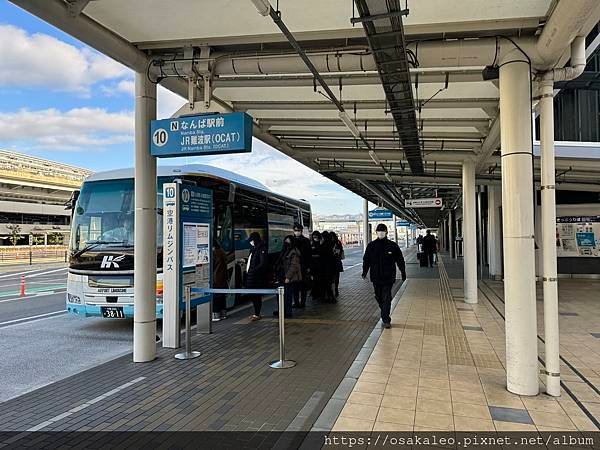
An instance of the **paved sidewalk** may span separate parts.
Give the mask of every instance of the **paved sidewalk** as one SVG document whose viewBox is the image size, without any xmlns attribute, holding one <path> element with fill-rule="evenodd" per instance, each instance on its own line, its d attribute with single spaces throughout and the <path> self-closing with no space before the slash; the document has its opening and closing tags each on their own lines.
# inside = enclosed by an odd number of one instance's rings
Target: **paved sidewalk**
<svg viewBox="0 0 600 450">
<path fill-rule="evenodd" d="M 182 362 L 173 358 L 177 351 L 160 348 L 155 362 L 143 364 L 131 363 L 131 354 L 19 397 L 0 404 L 0 422 L 2 430 L 148 431 L 284 431 L 292 424 L 292 429 L 309 430 L 354 360 L 379 318 L 377 304 L 372 300 L 372 285 L 360 278 L 360 265 L 343 273 L 340 299 L 336 305 L 311 304 L 295 318 L 286 322 L 286 340 L 288 357 L 297 361 L 299 366 L 286 370 L 272 370 L 267 364 L 278 356 L 278 325 L 274 319 L 248 323 L 246 310 L 225 321 L 216 323 L 214 335 L 193 337 L 193 348 L 204 352 L 200 358 Z M 269 314 L 274 305 L 266 305 L 265 316 Z"/>
<path fill-rule="evenodd" d="M 481 283 L 479 304 L 469 306 L 462 301 L 462 279 L 448 279 L 448 272 L 459 273 L 461 262 L 444 257 L 439 279 L 410 279 L 400 300 L 392 315 L 393 328 L 381 333 L 340 414 L 333 427 L 334 431 L 598 431 L 594 421 L 600 420 L 600 397 L 597 390 L 600 384 L 600 334 L 596 337 L 594 331 L 600 331 L 600 305 L 597 301 L 598 282 L 575 280 L 560 284 L 561 310 L 562 353 L 579 375 L 565 365 L 561 370 L 565 382 L 575 399 L 565 391 L 559 399 L 543 395 L 528 397 L 511 394 L 505 389 L 503 308 L 499 283 Z M 585 383 L 581 376 L 585 376 L 589 383 Z"/>
</svg>

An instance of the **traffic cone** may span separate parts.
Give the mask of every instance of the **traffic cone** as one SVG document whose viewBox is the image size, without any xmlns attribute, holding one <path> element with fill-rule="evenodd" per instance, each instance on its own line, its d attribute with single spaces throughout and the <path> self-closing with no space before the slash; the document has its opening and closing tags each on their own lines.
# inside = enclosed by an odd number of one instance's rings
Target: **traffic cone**
<svg viewBox="0 0 600 450">
<path fill-rule="evenodd" d="M 20 296 L 23 297 L 25 296 L 26 285 L 25 284 L 25 277 L 26 276 L 22 275 L 21 276 L 20 292 Z"/>
</svg>

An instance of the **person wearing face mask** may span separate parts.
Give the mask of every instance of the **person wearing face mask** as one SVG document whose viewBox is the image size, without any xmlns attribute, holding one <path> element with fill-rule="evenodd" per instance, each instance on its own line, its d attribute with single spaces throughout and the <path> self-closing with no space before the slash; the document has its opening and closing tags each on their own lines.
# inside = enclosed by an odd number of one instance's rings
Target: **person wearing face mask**
<svg viewBox="0 0 600 450">
<path fill-rule="evenodd" d="M 334 244 L 332 238 L 332 233 L 325 231 L 322 234 L 321 245 L 320 268 L 319 266 L 320 276 L 320 286 L 319 290 L 323 293 L 323 298 L 326 303 L 336 303 L 337 300 L 333 292 L 334 275 L 336 268 L 333 248 Z"/>
<path fill-rule="evenodd" d="M 333 244 L 333 254 L 335 263 L 334 272 L 334 294 L 336 298 L 339 297 L 339 291 L 340 273 L 344 271 L 342 262 L 345 258 L 344 249 L 342 244 L 335 232 L 331 232 L 331 236 Z"/>
<path fill-rule="evenodd" d="M 391 321 L 390 314 L 392 297 L 391 292 L 392 287 L 396 279 L 396 267 L 397 265 L 402 275 L 402 280 L 406 281 L 406 274 L 405 263 L 402 252 L 397 244 L 387 238 L 387 227 L 383 224 L 378 224 L 376 229 L 377 239 L 368 244 L 363 257 L 363 264 L 362 277 L 364 280 L 370 271 L 370 278 L 374 288 L 376 300 L 380 308 L 383 328 L 391 328 Z"/>
<path fill-rule="evenodd" d="M 262 240 L 258 232 L 252 232 L 248 240 L 251 247 L 246 266 L 245 287 L 249 289 L 261 289 L 267 287 L 268 275 L 268 257 L 267 246 Z M 257 294 L 251 294 L 246 297 L 252 301 L 254 309 L 254 313 L 251 317 L 251 321 L 261 320 L 262 296 Z"/>
<path fill-rule="evenodd" d="M 275 267 L 276 267 L 276 273 L 279 283 L 283 284 L 284 288 L 284 317 L 288 318 L 292 316 L 292 304 L 298 283 L 302 281 L 301 257 L 301 253 L 297 246 L 293 235 L 289 235 L 284 238 L 283 247 Z M 272 314 L 278 317 L 279 311 L 275 310 Z"/>
<path fill-rule="evenodd" d="M 295 223 L 293 227 L 294 238 L 296 242 L 296 246 L 299 250 L 301 254 L 301 259 L 302 279 L 296 287 L 296 290 L 294 294 L 294 306 L 298 308 L 304 308 L 306 304 L 307 295 L 309 288 L 308 280 L 310 276 L 311 254 L 311 241 L 302 234 L 303 228 L 301 224 Z"/>
</svg>

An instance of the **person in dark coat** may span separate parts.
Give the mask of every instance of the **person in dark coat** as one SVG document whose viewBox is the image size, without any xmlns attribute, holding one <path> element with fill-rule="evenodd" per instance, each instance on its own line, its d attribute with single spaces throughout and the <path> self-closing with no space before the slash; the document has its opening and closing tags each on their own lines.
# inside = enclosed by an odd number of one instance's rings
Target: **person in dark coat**
<svg viewBox="0 0 600 450">
<path fill-rule="evenodd" d="M 307 294 L 309 289 L 309 285 L 308 281 L 310 276 L 311 256 L 311 241 L 303 235 L 303 226 L 296 222 L 293 227 L 294 237 L 296 242 L 296 246 L 299 250 L 301 254 L 302 280 L 297 284 L 295 293 L 294 294 L 294 305 L 298 308 L 304 308 L 306 304 Z"/>
<path fill-rule="evenodd" d="M 313 299 L 319 299 L 323 293 L 319 290 L 321 287 L 321 279 L 320 275 L 321 265 L 321 232 L 314 230 L 311 236 L 311 250 L 310 273 L 310 283 L 311 295 Z"/>
<path fill-rule="evenodd" d="M 266 244 L 262 240 L 258 232 L 252 232 L 248 240 L 250 244 L 251 248 L 246 265 L 246 274 L 245 287 L 249 289 L 263 289 L 268 287 L 268 253 Z M 262 300 L 262 295 L 256 294 L 251 294 L 247 296 L 253 303 L 254 309 L 254 315 L 250 317 L 252 321 L 260 320 L 261 316 Z"/>
<path fill-rule="evenodd" d="M 437 241 L 434 235 L 432 235 L 430 230 L 426 230 L 426 235 L 423 239 L 423 250 L 424 256 L 428 262 L 429 267 L 433 267 L 434 259 L 434 255 L 437 251 Z"/>
<path fill-rule="evenodd" d="M 284 317 L 288 318 L 292 316 L 292 306 L 294 294 L 297 290 L 296 287 L 302 280 L 302 269 L 301 262 L 302 256 L 293 235 L 289 235 L 284 238 L 283 247 L 275 267 L 276 267 L 277 282 L 284 285 Z M 275 310 L 272 314 L 278 317 L 279 311 Z"/>
<path fill-rule="evenodd" d="M 212 287 L 218 289 L 228 288 L 227 271 L 227 258 L 225 253 L 217 240 L 214 240 L 213 245 L 213 270 Z M 226 318 L 226 294 L 213 294 L 213 321 L 218 321 Z"/>
<path fill-rule="evenodd" d="M 335 271 L 336 271 L 335 260 L 333 250 L 333 243 L 331 233 L 325 230 L 322 234 L 321 251 L 319 271 L 320 273 L 320 290 L 323 294 L 323 300 L 327 303 L 334 303 L 337 301 L 333 293 L 333 286 Z"/>
<path fill-rule="evenodd" d="M 333 256 L 335 263 L 333 278 L 334 292 L 336 298 L 340 296 L 340 275 L 344 270 L 344 265 L 343 261 L 345 257 L 344 252 L 344 247 L 338 238 L 337 234 L 333 232 L 331 234 L 331 238 L 333 242 Z"/>
<path fill-rule="evenodd" d="M 363 267 L 362 274 L 363 280 L 370 271 L 370 279 L 373 284 L 375 293 L 375 297 L 381 311 L 382 326 L 385 328 L 391 328 L 391 319 L 390 314 L 392 297 L 391 292 L 392 287 L 396 279 L 396 265 L 402 274 L 402 281 L 406 280 L 406 274 L 405 263 L 402 252 L 397 244 L 387 238 L 387 227 L 381 223 L 376 227 L 377 239 L 369 243 L 365 251 L 363 258 Z"/>
</svg>

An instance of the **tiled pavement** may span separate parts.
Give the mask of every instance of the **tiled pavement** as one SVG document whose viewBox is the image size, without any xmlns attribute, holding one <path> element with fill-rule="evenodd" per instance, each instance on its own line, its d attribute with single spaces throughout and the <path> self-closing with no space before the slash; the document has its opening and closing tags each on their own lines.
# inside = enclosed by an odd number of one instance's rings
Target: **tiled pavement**
<svg viewBox="0 0 600 450">
<path fill-rule="evenodd" d="M 378 320 L 378 309 L 372 297 L 372 285 L 360 278 L 360 267 L 355 267 L 343 273 L 340 299 L 336 305 L 310 305 L 294 319 L 286 321 L 286 340 L 288 357 L 299 362 L 295 369 L 273 370 L 266 365 L 278 355 L 278 325 L 273 319 L 250 323 L 242 318 L 249 312 L 216 324 L 214 335 L 193 337 L 193 348 L 204 352 L 200 358 L 181 362 L 172 357 L 177 351 L 160 348 L 155 362 L 143 364 L 132 364 L 130 355 L 120 358 L 0 404 L 0 427 L 2 431 L 38 429 L 46 432 L 64 430 L 99 431 L 139 431 L 218 430 L 255 431 L 286 430 L 293 421 L 293 429 L 308 430 L 356 357 Z M 409 274 L 415 273 L 414 251 L 409 251 Z M 273 307 L 266 304 L 267 315 Z"/>
<path fill-rule="evenodd" d="M 460 262 L 444 257 L 439 279 L 410 279 L 400 301 L 392 314 L 393 328 L 382 332 L 362 371 L 356 374 L 357 380 L 333 427 L 333 431 L 564 431 L 598 431 L 596 427 L 580 406 L 566 392 L 558 399 L 543 395 L 528 397 L 511 394 L 505 388 L 503 311 L 501 283 L 481 282 L 479 304 L 467 306 L 462 299 L 462 279 L 448 278 L 448 274 L 461 274 Z M 600 419 L 600 395 L 596 392 L 600 384 L 600 339 L 592 334 L 600 331 L 600 304 L 597 297 L 599 281 L 566 280 L 559 283 L 561 311 L 580 314 L 560 316 L 562 354 L 577 371 L 587 378 L 596 390 L 588 385 L 568 366 L 562 366 L 563 380 L 578 401 L 596 420 Z M 537 324 L 544 324 L 541 315 Z M 543 358 L 543 344 L 539 352 Z"/>
</svg>

